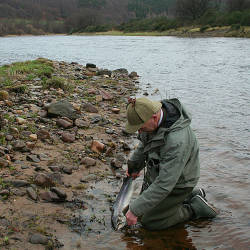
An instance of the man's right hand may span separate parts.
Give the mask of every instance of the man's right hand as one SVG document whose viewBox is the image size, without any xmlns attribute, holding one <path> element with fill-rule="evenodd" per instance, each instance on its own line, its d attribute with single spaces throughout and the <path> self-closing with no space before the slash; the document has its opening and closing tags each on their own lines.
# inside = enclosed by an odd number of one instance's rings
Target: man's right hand
<svg viewBox="0 0 250 250">
<path fill-rule="evenodd" d="M 128 176 L 132 176 L 133 179 L 135 179 L 140 176 L 140 172 L 132 172 L 130 175 L 127 169 L 126 173 L 127 175 Z"/>
</svg>

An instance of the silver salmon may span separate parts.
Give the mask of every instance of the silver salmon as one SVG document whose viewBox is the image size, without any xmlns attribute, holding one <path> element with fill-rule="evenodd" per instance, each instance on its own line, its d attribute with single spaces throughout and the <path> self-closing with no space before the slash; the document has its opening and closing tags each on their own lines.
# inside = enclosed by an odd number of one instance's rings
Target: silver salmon
<svg viewBox="0 0 250 250">
<path fill-rule="evenodd" d="M 126 224 L 126 219 L 125 215 L 128 210 L 130 201 L 134 190 L 134 183 L 132 177 L 127 177 L 123 179 L 123 183 L 119 193 L 114 204 L 112 208 L 112 213 L 111 220 L 112 226 L 114 229 L 115 230 L 119 230 L 125 226 Z"/>
</svg>

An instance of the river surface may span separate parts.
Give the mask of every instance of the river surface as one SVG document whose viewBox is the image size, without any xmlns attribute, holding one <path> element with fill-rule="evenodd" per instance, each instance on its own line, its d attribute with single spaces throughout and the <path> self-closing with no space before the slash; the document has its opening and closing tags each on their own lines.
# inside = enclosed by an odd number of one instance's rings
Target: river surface
<svg viewBox="0 0 250 250">
<path fill-rule="evenodd" d="M 200 144 L 201 176 L 199 184 L 206 190 L 208 201 L 221 211 L 217 218 L 210 220 L 192 221 L 161 232 L 150 232 L 143 230 L 129 230 L 125 232 L 114 232 L 110 226 L 110 213 L 106 200 L 107 193 L 120 190 L 116 180 L 111 179 L 97 183 L 93 187 L 93 191 L 97 197 L 95 211 L 102 207 L 106 227 L 101 225 L 97 230 L 84 235 L 86 244 L 82 249 L 244 249 L 250 249 L 250 103 L 250 39 L 228 38 L 187 38 L 165 37 L 123 37 L 101 36 L 28 36 L 26 37 L 10 37 L 0 38 L 0 65 L 42 57 L 69 62 L 77 62 L 81 64 L 94 63 L 100 68 L 116 69 L 121 68 L 126 68 L 130 71 L 136 71 L 140 76 L 140 84 L 142 91 L 138 96 L 147 91 L 151 99 L 178 97 L 187 107 L 193 116 L 192 126 L 196 133 Z"/>
</svg>

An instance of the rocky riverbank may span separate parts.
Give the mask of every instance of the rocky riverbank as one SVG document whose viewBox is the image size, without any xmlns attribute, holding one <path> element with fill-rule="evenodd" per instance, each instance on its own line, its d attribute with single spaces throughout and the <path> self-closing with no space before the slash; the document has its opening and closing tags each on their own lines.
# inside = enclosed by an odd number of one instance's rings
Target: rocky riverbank
<svg viewBox="0 0 250 250">
<path fill-rule="evenodd" d="M 77 221 L 76 213 L 82 210 L 87 210 L 93 206 L 87 190 L 98 182 L 110 178 L 120 178 L 124 171 L 122 167 L 126 162 L 127 155 L 131 149 L 130 138 L 123 130 L 127 98 L 137 90 L 138 77 L 136 72 L 128 73 L 127 69 L 119 69 L 112 71 L 105 69 L 100 69 L 90 63 L 85 66 L 74 63 L 59 62 L 40 58 L 34 61 L 13 64 L 0 67 L 0 249 L 52 249 L 61 248 L 70 249 L 69 243 L 61 237 L 66 234 L 70 239 L 76 230 L 76 226 L 80 227 L 87 224 L 83 221 Z M 102 220 L 97 221 L 97 217 L 92 215 L 91 220 L 102 225 Z"/>
</svg>

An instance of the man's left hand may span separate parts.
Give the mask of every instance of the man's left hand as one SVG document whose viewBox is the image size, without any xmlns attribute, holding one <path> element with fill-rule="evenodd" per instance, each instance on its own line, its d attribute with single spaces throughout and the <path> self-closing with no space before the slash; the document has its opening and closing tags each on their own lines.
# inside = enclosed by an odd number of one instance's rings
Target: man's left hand
<svg viewBox="0 0 250 250">
<path fill-rule="evenodd" d="M 133 225 L 137 223 L 137 218 L 129 209 L 128 212 L 126 214 L 127 223 L 129 226 Z"/>
</svg>

